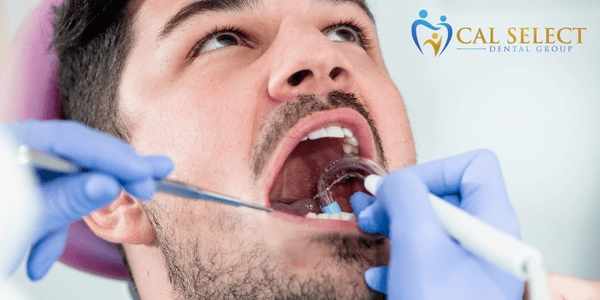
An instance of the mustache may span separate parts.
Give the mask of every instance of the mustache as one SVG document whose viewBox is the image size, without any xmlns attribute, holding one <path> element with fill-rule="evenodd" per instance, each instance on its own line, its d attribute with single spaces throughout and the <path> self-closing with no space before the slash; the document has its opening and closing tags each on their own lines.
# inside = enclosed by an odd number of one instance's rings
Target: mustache
<svg viewBox="0 0 600 300">
<path fill-rule="evenodd" d="M 325 97 L 318 97 L 315 95 L 299 95 L 296 100 L 289 101 L 279 106 L 268 115 L 265 122 L 261 128 L 258 139 L 253 147 L 251 157 L 251 169 L 256 180 L 264 169 L 268 157 L 270 157 L 278 144 L 285 136 L 288 131 L 301 119 L 313 113 L 340 108 L 349 108 L 355 110 L 365 118 L 372 132 L 377 153 L 380 158 L 383 165 L 387 165 L 380 136 L 375 122 L 364 103 L 354 94 L 345 93 L 337 91 L 332 91 Z"/>
</svg>

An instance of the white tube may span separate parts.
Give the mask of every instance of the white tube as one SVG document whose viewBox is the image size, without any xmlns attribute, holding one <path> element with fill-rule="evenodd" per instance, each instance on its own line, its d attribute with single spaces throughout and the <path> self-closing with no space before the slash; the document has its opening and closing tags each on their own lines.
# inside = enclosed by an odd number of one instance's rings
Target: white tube
<svg viewBox="0 0 600 300">
<path fill-rule="evenodd" d="M 527 266 L 529 277 L 529 291 L 530 299 L 535 300 L 543 300 L 550 299 L 550 295 L 548 283 L 546 274 L 544 269 L 541 263 L 531 262 Z"/>
<path fill-rule="evenodd" d="M 538 250 L 526 244 L 509 234 L 497 229 L 451 204 L 430 193 L 429 198 L 432 206 L 441 224 L 450 236 L 457 240 L 463 247 L 476 255 L 524 280 L 530 280 L 531 288 L 532 300 L 550 299 L 544 271 L 542 265 L 542 257 Z M 370 175 L 365 180 L 365 188 L 374 195 L 376 194 L 377 184 L 381 177 L 374 175 Z"/>
<path fill-rule="evenodd" d="M 527 269 L 528 261 L 541 262 L 541 254 L 534 248 L 525 244 L 511 235 L 495 228 L 434 195 L 430 194 L 429 197 L 431 204 L 442 225 L 448 233 L 454 238 L 466 249 L 499 267 L 508 271 L 517 277 L 524 280 L 528 278 Z"/>
</svg>

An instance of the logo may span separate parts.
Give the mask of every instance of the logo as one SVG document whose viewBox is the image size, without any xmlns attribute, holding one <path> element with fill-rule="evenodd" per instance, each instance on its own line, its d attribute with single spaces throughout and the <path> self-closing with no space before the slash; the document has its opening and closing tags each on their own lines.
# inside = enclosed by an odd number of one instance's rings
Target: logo
<svg viewBox="0 0 600 300">
<path fill-rule="evenodd" d="M 471 51 L 495 53 L 571 53 L 583 44 L 584 34 L 587 30 L 587 27 L 565 26 L 541 27 L 531 27 L 509 26 L 504 27 L 486 26 L 463 26 L 454 31 L 452 26 L 446 22 L 448 18 L 444 15 L 439 16 L 439 23 L 433 24 L 427 20 L 429 13 L 424 9 L 419 12 L 419 18 L 412 22 L 411 31 L 413 42 L 421 54 L 425 55 L 432 52 L 434 57 L 439 57 L 449 48 L 458 51 Z M 452 21 L 456 26 L 456 18 Z M 454 46 L 448 47 L 452 41 Z"/>
<path fill-rule="evenodd" d="M 411 33 L 414 42 L 419 51 L 423 54 L 423 47 L 433 47 L 434 57 L 437 57 L 443 54 L 452 39 L 453 31 L 452 26 L 446 23 L 447 17 L 443 15 L 439 17 L 440 23 L 436 23 L 437 27 L 430 23 L 429 21 L 425 20 L 428 16 L 427 10 L 420 10 L 419 15 L 420 19 L 415 20 L 412 24 Z M 419 31 L 427 31 L 427 37 L 421 45 L 419 38 Z M 420 28 L 426 28 L 430 30 L 420 30 Z"/>
</svg>

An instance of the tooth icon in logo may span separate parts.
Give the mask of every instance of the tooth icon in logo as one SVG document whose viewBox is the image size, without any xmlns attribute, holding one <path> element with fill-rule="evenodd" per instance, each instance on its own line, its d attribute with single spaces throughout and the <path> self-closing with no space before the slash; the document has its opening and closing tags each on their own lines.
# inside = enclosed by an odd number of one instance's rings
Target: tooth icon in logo
<svg viewBox="0 0 600 300">
<path fill-rule="evenodd" d="M 440 18 L 440 23 L 436 24 L 437 26 L 431 24 L 429 21 L 425 20 L 429 13 L 425 10 L 420 10 L 419 15 L 420 19 L 415 20 L 412 25 L 411 31 L 413 40 L 415 44 L 421 53 L 424 54 L 423 51 L 422 46 L 428 45 L 432 47 L 434 51 L 434 56 L 436 57 L 442 54 L 445 50 L 449 44 L 452 38 L 453 31 L 451 25 L 446 22 L 447 18 L 443 14 Z M 421 27 L 425 27 L 429 29 L 434 31 L 431 35 L 422 45 L 420 42 L 418 36 L 417 31 Z M 445 37 L 440 33 L 442 28 L 446 29 L 447 36 Z M 445 42 L 442 48 L 442 42 L 445 41 Z"/>
</svg>

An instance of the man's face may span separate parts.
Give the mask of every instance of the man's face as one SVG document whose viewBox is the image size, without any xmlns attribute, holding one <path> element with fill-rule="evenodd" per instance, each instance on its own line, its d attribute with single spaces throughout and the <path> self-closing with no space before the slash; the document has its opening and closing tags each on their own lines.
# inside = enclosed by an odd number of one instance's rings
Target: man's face
<svg viewBox="0 0 600 300">
<path fill-rule="evenodd" d="M 364 282 L 363 273 L 368 267 L 387 264 L 389 248 L 386 240 L 361 233 L 355 221 L 305 219 L 306 212 L 320 213 L 319 204 L 314 198 L 318 174 L 333 160 L 345 155 L 344 149 L 378 161 L 393 169 L 412 165 L 415 160 L 413 140 L 401 96 L 389 77 L 383 62 L 373 22 L 358 1 L 308 0 L 205 1 L 194 4 L 188 0 L 142 0 L 133 4 L 133 42 L 120 85 L 120 110 L 131 130 L 133 146 L 141 152 L 166 154 L 174 159 L 176 167 L 170 177 L 250 202 L 277 208 L 272 213 L 232 207 L 205 201 L 195 201 L 159 194 L 145 207 L 155 231 L 157 242 L 156 255 L 163 257 L 173 292 L 181 298 L 235 298 L 278 297 L 301 298 L 366 298 L 371 294 Z M 344 196 L 338 200 L 343 211 L 352 212 L 347 199 L 357 185 L 342 186 Z M 334 137 L 341 128 L 345 136 L 302 140 L 322 128 L 330 128 L 329 133 Z M 127 246 L 128 256 L 135 256 L 136 246 Z M 144 277 L 136 276 L 137 286 L 143 286 Z"/>
</svg>

